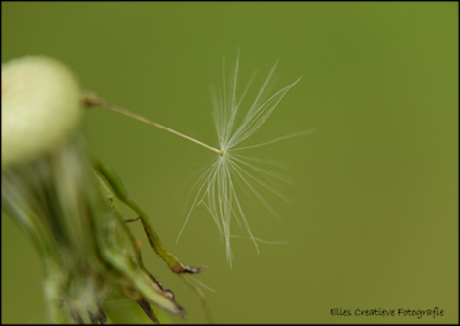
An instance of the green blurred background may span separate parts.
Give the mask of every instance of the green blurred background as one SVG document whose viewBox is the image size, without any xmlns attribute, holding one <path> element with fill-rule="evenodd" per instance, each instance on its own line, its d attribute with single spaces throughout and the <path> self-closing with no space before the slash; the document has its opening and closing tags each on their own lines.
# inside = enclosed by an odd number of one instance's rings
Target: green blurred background
<svg viewBox="0 0 460 326">
<path fill-rule="evenodd" d="M 185 219 L 184 210 L 195 172 L 215 157 L 213 153 L 175 136 L 103 109 L 95 109 L 87 113 L 85 128 L 95 150 L 119 173 L 131 195 L 148 213 L 165 246 L 185 263 L 210 267 L 197 278 L 217 292 L 204 291 L 216 323 L 456 323 L 458 315 L 458 3 L 122 3 L 2 3 L 2 61 L 29 54 L 44 54 L 61 60 L 76 72 L 84 88 L 146 117 L 216 146 L 217 141 L 212 120 L 210 86 L 220 84 L 223 55 L 232 66 L 239 48 L 242 86 L 257 69 L 259 78 L 253 86 L 257 89 L 276 60 L 280 59 L 271 90 L 277 90 L 303 75 L 301 82 L 290 91 L 268 121 L 247 145 L 315 127 L 318 132 L 253 150 L 248 155 L 282 161 L 290 166 L 284 174 L 295 179 L 296 185 L 281 189 L 293 203 L 267 197 L 281 216 L 279 221 L 256 204 L 246 209 L 254 233 L 266 240 L 288 240 L 286 245 L 260 245 L 260 257 L 248 239 L 233 239 L 235 259 L 231 270 L 226 263 L 225 248 L 207 211 L 197 208 L 177 246 L 174 242 Z M 47 321 L 42 294 L 43 267 L 32 244 L 9 218 L 2 218 L 2 323 L 42 323 Z M 173 322 L 206 322 L 198 297 L 176 276 L 171 273 L 151 250 L 139 224 L 131 224 L 144 245 L 143 256 L 147 267 L 166 287 L 175 291 L 177 300 L 189 311 L 185 319 L 173 317 Z M 331 309 L 379 309 L 445 309 L 443 318 L 331 316 Z M 234 223 L 235 232 L 246 234 Z"/>
</svg>

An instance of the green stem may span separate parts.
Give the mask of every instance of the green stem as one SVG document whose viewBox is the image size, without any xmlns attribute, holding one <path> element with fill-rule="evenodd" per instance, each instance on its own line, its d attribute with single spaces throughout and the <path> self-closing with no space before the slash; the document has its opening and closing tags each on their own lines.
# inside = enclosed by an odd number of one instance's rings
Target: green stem
<svg viewBox="0 0 460 326">
<path fill-rule="evenodd" d="M 166 127 L 160 124 L 120 107 L 110 103 L 103 99 L 98 97 L 96 94 L 87 91 L 82 94 L 83 102 L 87 107 L 98 106 L 124 115 L 139 121 L 174 134 L 197 144 L 215 152 L 220 155 L 224 155 L 224 150 L 220 150 L 213 147 L 198 140 L 186 135 L 171 128 Z"/>
</svg>

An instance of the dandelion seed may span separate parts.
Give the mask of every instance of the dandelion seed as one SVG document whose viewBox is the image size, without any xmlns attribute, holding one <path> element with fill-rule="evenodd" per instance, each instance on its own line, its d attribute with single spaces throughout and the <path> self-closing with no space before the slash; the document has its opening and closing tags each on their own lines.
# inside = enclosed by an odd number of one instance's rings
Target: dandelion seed
<svg viewBox="0 0 460 326">
<path fill-rule="evenodd" d="M 290 179 L 276 172 L 256 166 L 257 163 L 265 163 L 276 166 L 283 167 L 280 163 L 253 158 L 239 154 L 238 152 L 267 145 L 290 138 L 308 134 L 315 130 L 301 131 L 250 146 L 240 146 L 240 144 L 251 136 L 265 123 L 279 103 L 291 88 L 299 82 L 301 77 L 270 96 L 266 96 L 267 87 L 277 65 L 277 62 L 269 73 L 261 89 L 241 122 L 237 127 L 237 116 L 244 99 L 255 76 L 255 73 L 240 96 L 237 95 L 237 87 L 239 67 L 239 56 L 237 56 L 234 73 L 229 86 L 225 80 L 225 59 L 223 66 L 223 74 L 224 78 L 222 88 L 213 100 L 214 108 L 213 116 L 218 138 L 220 149 L 216 148 L 124 109 L 113 105 L 91 94 L 86 96 L 85 100 L 88 105 L 98 105 L 125 115 L 182 137 L 219 154 L 213 162 L 209 165 L 198 179 L 192 189 L 196 193 L 176 241 L 180 238 L 195 208 L 201 204 L 207 209 L 214 221 L 225 244 L 227 261 L 231 267 L 233 256 L 230 243 L 230 238 L 241 237 L 231 233 L 231 226 L 233 218 L 239 226 L 244 226 L 259 255 L 258 243 L 276 243 L 262 240 L 254 236 L 236 190 L 235 185 L 241 185 L 248 189 L 272 215 L 277 216 L 276 212 L 260 191 L 265 190 L 287 201 L 287 197 L 274 186 L 273 180 L 278 180 L 288 183 L 293 183 Z"/>
</svg>

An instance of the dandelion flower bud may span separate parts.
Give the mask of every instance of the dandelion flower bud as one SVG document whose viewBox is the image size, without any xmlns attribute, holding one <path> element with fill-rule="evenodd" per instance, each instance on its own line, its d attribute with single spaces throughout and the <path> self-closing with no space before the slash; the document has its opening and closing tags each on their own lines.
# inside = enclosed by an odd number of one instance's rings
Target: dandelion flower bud
<svg viewBox="0 0 460 326">
<path fill-rule="evenodd" d="M 114 195 L 94 169 L 98 159 L 90 154 L 84 136 L 79 127 L 84 110 L 78 84 L 71 71 L 58 61 L 48 58 L 31 56 L 10 61 L 2 66 L 2 211 L 9 215 L 30 238 L 38 251 L 45 267 L 44 292 L 51 321 L 56 323 L 81 322 L 103 323 L 107 320 L 104 309 L 111 318 L 107 303 L 116 298 L 130 298 L 138 303 L 150 320 L 157 321 L 150 302 L 172 313 L 184 314 L 185 310 L 175 302 L 169 290 L 165 290 L 143 266 L 138 244 L 128 228 L 115 203 L 110 200 Z"/>
</svg>

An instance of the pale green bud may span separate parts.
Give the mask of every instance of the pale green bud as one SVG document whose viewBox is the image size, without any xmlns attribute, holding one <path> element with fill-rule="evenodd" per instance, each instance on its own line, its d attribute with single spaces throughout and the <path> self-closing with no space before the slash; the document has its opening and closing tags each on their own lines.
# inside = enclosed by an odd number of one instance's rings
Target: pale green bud
<svg viewBox="0 0 460 326">
<path fill-rule="evenodd" d="M 51 58 L 29 56 L 12 60 L 2 65 L 2 169 L 12 163 L 26 161 L 62 142 L 71 134 L 75 132 L 80 122 L 82 115 L 79 86 L 72 72 L 61 63 Z"/>
</svg>

